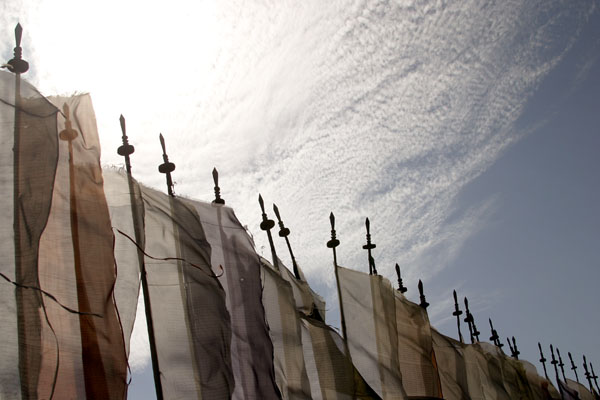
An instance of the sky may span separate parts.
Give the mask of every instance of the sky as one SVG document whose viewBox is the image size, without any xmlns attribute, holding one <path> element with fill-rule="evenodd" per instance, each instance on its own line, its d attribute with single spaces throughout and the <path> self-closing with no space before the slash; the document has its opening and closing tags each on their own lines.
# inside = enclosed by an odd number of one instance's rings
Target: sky
<svg viewBox="0 0 600 400">
<path fill-rule="evenodd" d="M 331 254 L 324 244 L 329 238 L 329 211 L 336 213 L 339 265 L 367 271 L 364 219 L 369 216 L 378 272 L 395 282 L 394 263 L 400 264 L 410 300 L 418 301 L 417 280 L 424 280 L 431 322 L 443 333 L 457 337 L 451 293 L 456 288 L 460 298 L 467 296 L 480 331 L 489 336 L 488 317 L 503 338 L 515 335 L 521 355 L 538 366 L 537 341 L 542 342 L 548 359 L 550 343 L 580 360 L 583 353 L 600 369 L 600 348 L 596 342 L 600 326 L 599 295 L 600 269 L 600 131 L 600 13 L 598 1 L 315 1 L 111 1 L 102 2 L 7 0 L 1 6 L 0 53 L 5 61 L 12 57 L 14 24 L 23 24 L 23 56 L 32 65 L 25 77 L 45 95 L 90 92 L 95 107 L 105 165 L 121 165 L 119 115 L 125 115 L 130 142 L 137 148 L 132 160 L 134 177 L 147 185 L 165 190 L 164 178 L 156 169 L 162 161 L 158 135 L 164 135 L 170 160 L 175 163 L 175 193 L 209 201 L 213 199 L 212 167 L 219 168 L 222 195 L 253 235 L 258 252 L 270 258 L 267 240 L 260 228 L 259 192 L 269 207 L 275 201 L 289 230 L 293 250 L 311 285 L 328 300 L 327 321 L 340 325 Z M 149 358 L 142 329 L 135 330 L 131 360 L 133 375 L 130 398 L 145 398 L 149 380 Z M 290 265 L 284 242 L 275 241 L 279 256 Z"/>
</svg>

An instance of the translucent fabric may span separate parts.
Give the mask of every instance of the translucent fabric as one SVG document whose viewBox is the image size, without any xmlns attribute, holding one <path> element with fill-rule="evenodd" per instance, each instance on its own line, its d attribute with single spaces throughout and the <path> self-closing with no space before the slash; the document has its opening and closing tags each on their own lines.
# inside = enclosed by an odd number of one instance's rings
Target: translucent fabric
<svg viewBox="0 0 600 400">
<path fill-rule="evenodd" d="M 403 386 L 409 397 L 417 397 L 442 398 L 441 384 L 436 364 L 436 357 L 433 348 L 431 328 L 426 310 L 414 303 L 409 301 L 398 291 L 394 291 L 397 329 L 398 333 L 398 353 Z"/>
<path fill-rule="evenodd" d="M 545 400 L 550 399 L 562 399 L 559 393 L 553 385 L 546 378 L 542 377 L 538 374 L 537 370 L 534 365 L 529 362 L 525 360 L 520 360 L 526 372 L 527 379 L 533 394 L 534 399 L 541 399 Z"/>
<path fill-rule="evenodd" d="M 123 399 L 126 395 L 127 362 L 125 342 L 113 294 L 117 277 L 113 252 L 113 236 L 109 211 L 103 188 L 98 135 L 90 97 L 85 95 L 68 98 L 52 98 L 53 106 L 25 82 L 15 83 L 15 76 L 3 72 L 0 76 L 0 124 L 3 155 L 0 184 L 7 195 L 3 215 L 2 244 L 6 261 L 2 266 L 2 274 L 17 284 L 2 283 L 2 302 L 7 305 L 0 314 L 3 343 L 11 347 L 0 347 L 1 373 L 0 397 L 34 399 L 38 398 Z M 135 305 L 138 296 L 135 292 L 130 297 Z M 63 110 L 59 116 L 57 107 Z"/>
<path fill-rule="evenodd" d="M 325 318 L 325 300 L 310 287 L 305 279 L 301 268 L 298 265 L 298 271 L 301 279 L 297 279 L 291 270 L 279 259 L 278 260 L 279 269 L 276 269 L 269 261 L 262 257 L 261 258 L 262 265 L 275 271 L 279 274 L 279 276 L 290 284 L 293 292 L 293 296 L 297 310 L 303 314 L 309 316 L 319 316 L 324 322 Z"/>
<path fill-rule="evenodd" d="M 225 291 L 211 268 L 211 249 L 196 210 L 181 199 L 170 197 L 160 192 L 143 187 L 142 192 L 144 211 L 146 253 L 156 259 L 146 257 L 145 262 L 160 374 L 164 398 L 215 399 L 232 397 L 234 384 L 231 360 L 231 324 L 225 301 Z"/>
<path fill-rule="evenodd" d="M 294 299 L 294 294 L 291 284 L 280 276 L 278 272 L 265 264 L 262 271 L 263 291 L 263 302 L 269 328 L 269 332 L 274 348 L 275 373 L 277 384 L 284 399 L 311 399 L 310 386 L 304 360 L 302 345 L 301 323 Z"/>
<path fill-rule="evenodd" d="M 311 318 L 302 316 L 302 338 L 304 358 L 313 399 L 333 400 L 368 399 L 377 399 L 381 398 L 368 384 L 353 365 L 350 357 L 346 351 L 343 339 L 333 329 L 322 322 Z"/>
<path fill-rule="evenodd" d="M 577 392 L 581 400 L 595 400 L 595 396 L 591 393 L 589 389 L 580 383 L 567 378 L 566 383 L 567 387 Z"/>
<path fill-rule="evenodd" d="M 104 189 L 109 210 L 114 237 L 114 255 L 117 268 L 117 278 L 114 295 L 121 322 L 127 351 L 129 355 L 129 341 L 136 315 L 138 294 L 140 286 L 140 269 L 143 262 L 143 255 L 137 248 L 132 245 L 131 240 L 118 232 L 120 231 L 136 241 L 142 249 L 144 249 L 143 212 L 143 206 L 138 184 L 133 179 L 129 180 L 125 172 L 121 170 L 103 168 Z"/>
<path fill-rule="evenodd" d="M 55 175 L 58 159 L 57 109 L 45 99 L 29 84 L 12 74 L 0 71 L 0 189 L 3 194 L 0 210 L 1 225 L 0 232 L 0 249 L 4 258 L 0 270 L 4 277 L 19 284 L 39 288 L 40 238 L 49 219 Z M 40 292 L 22 287 L 17 287 L 2 278 L 0 282 L 0 300 L 3 306 L 0 312 L 0 398 L 37 398 L 39 389 L 44 395 L 52 392 L 52 383 L 40 390 L 40 380 L 42 373 L 43 351 L 47 343 L 56 347 L 52 337 L 43 335 L 42 328 L 48 330 L 47 310 L 43 309 L 44 301 Z M 55 368 L 57 360 L 55 353 L 53 359 Z"/>
<path fill-rule="evenodd" d="M 407 397 L 403 388 L 398 355 L 402 350 L 398 348 L 398 333 L 396 319 L 394 291 L 389 281 L 377 275 L 371 275 L 341 267 L 336 267 L 340 292 L 340 307 L 343 311 L 342 317 L 345 321 L 348 346 L 352 361 L 360 373 L 379 396 L 385 399 L 403 399 Z"/>
<path fill-rule="evenodd" d="M 465 345 L 455 340 L 440 333 L 431 327 L 432 341 L 444 399 L 452 400 L 479 399 L 483 398 L 478 385 L 479 378 L 476 366 L 468 365 L 464 349 Z M 469 390 L 469 380 L 474 388 L 474 390 Z"/>
<path fill-rule="evenodd" d="M 155 267 L 156 262 L 146 259 L 151 299 L 156 299 L 152 304 L 159 356 L 169 360 L 160 363 L 161 375 L 170 374 L 169 390 L 179 393 L 184 388 L 191 391 L 190 382 L 202 382 L 201 388 L 202 398 L 220 398 L 226 394 L 236 399 L 276 399 L 281 397 L 275 381 L 272 343 L 270 339 L 262 301 L 262 288 L 260 278 L 260 262 L 249 236 L 237 219 L 231 208 L 182 198 L 172 198 L 150 189 L 142 188 L 145 212 L 146 247 L 153 252 L 169 243 L 172 249 L 180 248 L 177 256 L 201 268 L 192 268 L 186 263 L 179 262 L 176 270 L 171 270 L 168 280 L 162 276 L 164 268 Z M 173 341 L 169 319 L 174 317 L 170 304 L 176 304 L 179 295 L 179 320 L 189 324 L 188 330 L 192 335 L 178 343 Z M 181 373 L 168 370 L 172 362 L 179 362 Z M 164 341 L 159 344 L 158 329 L 164 329 Z M 156 245 L 150 244 L 150 234 L 158 236 Z M 192 377 L 189 366 L 192 360 L 197 376 Z M 180 343 L 188 343 L 197 347 L 185 349 Z M 173 219 L 170 230 L 168 223 L 156 221 Z M 205 350 L 214 364 L 206 360 Z M 171 295 L 167 300 L 163 294 L 170 291 Z M 152 229 L 150 223 L 156 224 Z"/>
<path fill-rule="evenodd" d="M 562 400 L 578 400 L 582 398 L 579 394 L 579 393 L 576 388 L 575 390 L 575 385 L 570 385 L 569 386 L 567 382 L 564 382 L 559 379 L 557 383 Z"/>
</svg>

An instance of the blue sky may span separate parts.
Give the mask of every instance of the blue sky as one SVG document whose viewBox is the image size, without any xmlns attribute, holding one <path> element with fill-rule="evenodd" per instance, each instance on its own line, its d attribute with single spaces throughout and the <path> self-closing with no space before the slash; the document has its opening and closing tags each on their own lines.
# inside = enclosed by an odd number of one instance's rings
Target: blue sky
<svg viewBox="0 0 600 400">
<path fill-rule="evenodd" d="M 433 325 L 456 337 L 451 307 L 451 289 L 469 297 L 479 329 L 488 336 L 487 318 L 491 316 L 501 336 L 516 336 L 522 355 L 539 367 L 536 343 L 552 344 L 580 359 L 583 352 L 600 366 L 595 333 L 600 327 L 598 305 L 600 222 L 598 162 L 600 19 L 597 2 L 519 1 L 450 3 L 427 1 L 252 2 L 144 3 L 143 18 L 137 2 L 105 2 L 100 6 L 68 1 L 10 1 L 3 5 L 3 40 L 0 50 L 5 59 L 12 57 L 12 29 L 18 19 L 24 26 L 24 56 L 32 65 L 28 78 L 46 95 L 89 91 L 94 102 L 103 149 L 103 164 L 122 164 L 115 150 L 120 139 L 118 115 L 125 114 L 130 138 L 137 150 L 132 159 L 135 177 L 148 185 L 164 188 L 163 178 L 155 170 L 161 161 L 158 133 L 164 133 L 171 160 L 178 165 L 174 174 L 177 194 L 212 200 L 211 167 L 220 168 L 222 195 L 254 235 L 258 251 L 268 255 L 256 198 L 260 191 L 268 204 L 276 201 L 286 224 L 292 231 L 291 242 L 311 284 L 328 300 L 328 320 L 335 325 L 339 320 L 330 252 L 326 248 L 329 210 L 337 216 L 340 265 L 367 271 L 363 219 L 370 216 L 378 272 L 394 280 L 393 264 L 401 264 L 410 299 L 417 299 L 416 281 L 424 279 Z M 139 344 L 133 372 L 148 366 L 143 346 Z M 276 244 L 283 259 L 288 260 L 283 241 Z"/>
</svg>

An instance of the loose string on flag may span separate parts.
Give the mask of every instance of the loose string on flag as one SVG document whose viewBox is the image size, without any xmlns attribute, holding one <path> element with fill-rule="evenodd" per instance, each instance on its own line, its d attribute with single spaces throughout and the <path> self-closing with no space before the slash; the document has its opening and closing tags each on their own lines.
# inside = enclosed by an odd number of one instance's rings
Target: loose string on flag
<svg viewBox="0 0 600 400">
<path fill-rule="evenodd" d="M 167 257 L 163 258 L 152 256 L 145 252 L 137 242 L 127 234 L 115 227 L 113 227 L 117 232 L 124 236 L 135 245 L 138 249 L 143 254 L 147 257 L 159 261 L 180 261 L 185 263 L 199 270 L 209 276 L 219 278 L 224 275 L 224 269 L 222 265 L 219 264 L 220 274 L 210 274 L 206 272 L 204 268 L 186 260 L 187 259 L 175 257 Z"/>
<path fill-rule="evenodd" d="M 61 303 L 55 296 L 48 292 L 38 287 L 34 286 L 21 284 L 17 282 L 12 280 L 4 274 L 0 272 L 0 276 L 10 283 L 21 289 L 28 289 L 35 290 L 40 292 L 55 302 L 61 307 L 67 311 L 74 314 L 83 315 L 95 316 L 96 317 L 103 318 L 102 314 L 95 313 L 89 312 L 84 312 L 73 309 Z"/>
</svg>

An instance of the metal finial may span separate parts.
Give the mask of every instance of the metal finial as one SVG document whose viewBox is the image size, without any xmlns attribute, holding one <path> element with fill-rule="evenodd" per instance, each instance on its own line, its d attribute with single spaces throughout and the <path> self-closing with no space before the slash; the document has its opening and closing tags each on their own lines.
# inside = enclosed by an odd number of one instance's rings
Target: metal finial
<svg viewBox="0 0 600 400">
<path fill-rule="evenodd" d="M 424 294 L 423 285 L 422 281 L 420 279 L 418 283 L 418 288 L 420 296 L 420 306 L 426 310 L 429 305 L 429 304 L 426 300 L 426 298 Z"/>
<path fill-rule="evenodd" d="M 396 262 L 395 267 L 395 269 L 397 274 L 398 282 L 398 290 L 402 293 L 408 292 L 407 291 L 408 289 L 407 288 L 403 286 L 403 281 L 401 277 L 401 273 L 399 265 Z"/>
<path fill-rule="evenodd" d="M 515 338 L 516 337 L 512 336 L 512 340 L 514 352 L 513 357 L 518 360 L 519 359 L 518 356 L 520 355 L 520 351 L 518 349 Z"/>
<path fill-rule="evenodd" d="M 25 73 L 29 68 L 28 62 L 22 59 L 22 51 L 21 44 L 22 34 L 23 30 L 19 22 L 15 28 L 15 41 L 16 45 L 14 49 L 14 57 L 7 62 L 8 68 L 11 72 L 18 74 Z"/>
<path fill-rule="evenodd" d="M 280 215 L 278 207 L 273 203 L 273 209 L 275 214 L 278 221 L 278 224 L 280 228 L 279 233 L 278 233 L 280 237 L 284 238 L 289 251 L 293 266 L 293 270 L 295 277 L 299 280 L 301 279 L 299 271 L 295 257 L 292 250 L 291 245 L 288 238 L 290 231 L 287 227 L 285 227 Z"/>
<path fill-rule="evenodd" d="M 122 132 L 122 140 L 123 144 L 117 148 L 117 153 L 125 158 L 126 171 L 129 175 L 131 172 L 131 165 L 129 156 L 134 153 L 135 149 L 133 145 L 129 144 L 127 135 L 126 134 L 126 125 L 124 116 L 121 114 L 119 119 Z"/>
<path fill-rule="evenodd" d="M 214 167 L 212 173 L 214 183 L 214 187 L 215 199 L 211 202 L 214 204 L 221 204 L 221 205 L 225 204 L 225 200 L 221 198 L 220 193 L 220 188 L 218 184 L 218 172 L 216 168 L 217 167 Z"/>
<path fill-rule="evenodd" d="M 366 218 L 365 223 L 367 233 L 366 234 L 366 238 L 367 242 L 362 248 L 368 251 L 369 269 L 369 274 L 372 275 L 377 275 L 377 270 L 376 272 L 374 260 L 372 257 L 371 250 L 377 247 L 376 246 L 376 245 L 372 243 L 371 242 L 370 227 L 370 223 L 369 218 Z"/>
<path fill-rule="evenodd" d="M 566 378 L 564 370 L 564 364 L 560 352 L 558 348 L 556 348 L 556 350 L 559 362 L 558 365 L 560 367 L 563 378 L 563 381 L 566 382 Z"/>
<path fill-rule="evenodd" d="M 461 343 L 464 343 L 464 341 L 461 330 L 460 325 L 460 316 L 463 312 L 459 309 L 456 290 L 453 290 L 454 308 L 454 312 L 451 314 L 456 317 L 457 321 L 457 327 L 458 331 L 459 339 Z"/>
<path fill-rule="evenodd" d="M 558 361 L 555 357 L 553 345 L 551 343 L 550 345 L 551 354 L 552 360 L 551 358 L 551 363 L 554 367 L 555 372 L 555 376 L 558 382 L 559 379 L 558 368 L 557 369 Z"/>
<path fill-rule="evenodd" d="M 514 349 L 510 340 L 510 338 L 507 338 L 507 343 L 508 341 L 509 348 L 511 352 L 511 356 L 514 357 Z"/>
<path fill-rule="evenodd" d="M 594 389 L 593 388 L 591 375 L 588 369 L 586 357 L 587 356 L 583 355 L 583 363 L 585 372 L 585 376 L 588 381 L 588 384 L 591 392 L 592 391 L 593 393 Z"/>
<path fill-rule="evenodd" d="M 65 119 L 65 129 L 59 133 L 59 138 L 64 141 L 68 141 L 70 143 L 78 136 L 78 132 L 72 128 L 72 123 L 70 119 L 70 108 L 65 102 L 63 105 L 63 112 Z"/>
<path fill-rule="evenodd" d="M 340 241 L 336 238 L 335 221 L 335 217 L 332 211 L 329 218 L 330 219 L 331 231 L 331 238 L 327 243 L 327 247 L 330 248 L 335 249 L 338 245 L 339 247 Z"/>
<path fill-rule="evenodd" d="M 595 384 L 597 390 L 600 392 L 600 388 L 598 385 L 598 381 L 597 383 L 598 376 L 595 374 L 592 363 L 590 361 L 589 366 L 590 364 L 591 374 L 592 375 L 591 377 L 593 380 Z"/>
<path fill-rule="evenodd" d="M 541 357 L 539 361 L 542 363 L 545 376 L 548 381 L 549 379 L 547 373 L 545 362 L 547 361 L 543 354 L 542 348 L 540 343 L 538 341 L 538 346 L 540 354 Z"/>
<path fill-rule="evenodd" d="M 259 193 L 259 195 L 258 199 L 262 214 L 262 221 L 260 225 L 261 230 L 263 230 L 268 231 L 274 227 L 275 223 L 273 220 L 268 219 L 267 215 L 266 214 L 264 206 L 264 202 L 262 197 Z"/>
<path fill-rule="evenodd" d="M 168 156 L 166 153 L 166 148 L 164 138 L 162 134 L 159 134 L 159 138 L 161 145 L 163 153 L 163 164 L 159 165 L 158 169 L 160 173 L 166 174 L 166 180 L 168 192 L 169 196 L 175 196 L 174 192 L 172 179 L 171 174 L 175 169 L 175 164 L 169 161 Z"/>
<path fill-rule="evenodd" d="M 279 271 L 279 264 L 270 230 L 274 227 L 275 224 L 273 220 L 268 219 L 267 215 L 265 211 L 264 202 L 262 197 L 259 193 L 258 201 L 261 209 L 262 215 L 262 221 L 260 225 L 260 230 L 266 231 L 268 238 L 269 244 L 271 249 L 273 264 L 276 270 Z"/>
<path fill-rule="evenodd" d="M 340 242 L 336 237 L 335 222 L 335 217 L 333 213 L 334 212 L 330 212 L 330 218 L 329 216 L 330 221 L 331 231 L 331 239 L 326 243 L 327 247 L 332 249 L 334 261 L 334 265 L 336 273 L 337 275 L 337 260 L 336 247 L 339 246 Z M 339 292 L 339 288 L 338 286 L 338 290 Z"/>
<path fill-rule="evenodd" d="M 472 313 L 471 312 L 470 313 L 468 300 L 465 296 L 464 301 L 464 302 L 466 310 L 466 315 L 465 322 L 469 323 L 471 329 L 472 326 L 472 335 L 471 340 L 473 344 L 475 341 L 479 342 L 479 335 L 481 334 L 478 330 L 475 323 L 474 318 Z"/>
<path fill-rule="evenodd" d="M 572 356 L 570 352 L 568 352 L 568 356 L 570 360 L 571 364 L 571 370 L 574 371 L 575 377 L 576 377 L 576 381 L 579 383 L 578 375 L 577 372 L 577 368 L 578 368 L 575 364 L 573 360 Z"/>
<path fill-rule="evenodd" d="M 496 346 L 500 348 L 501 348 L 505 345 L 499 341 L 499 336 L 496 330 L 494 329 L 493 324 L 491 318 L 489 318 L 489 322 L 491 330 L 491 334 L 492 334 L 489 340 L 493 341 Z"/>
</svg>

